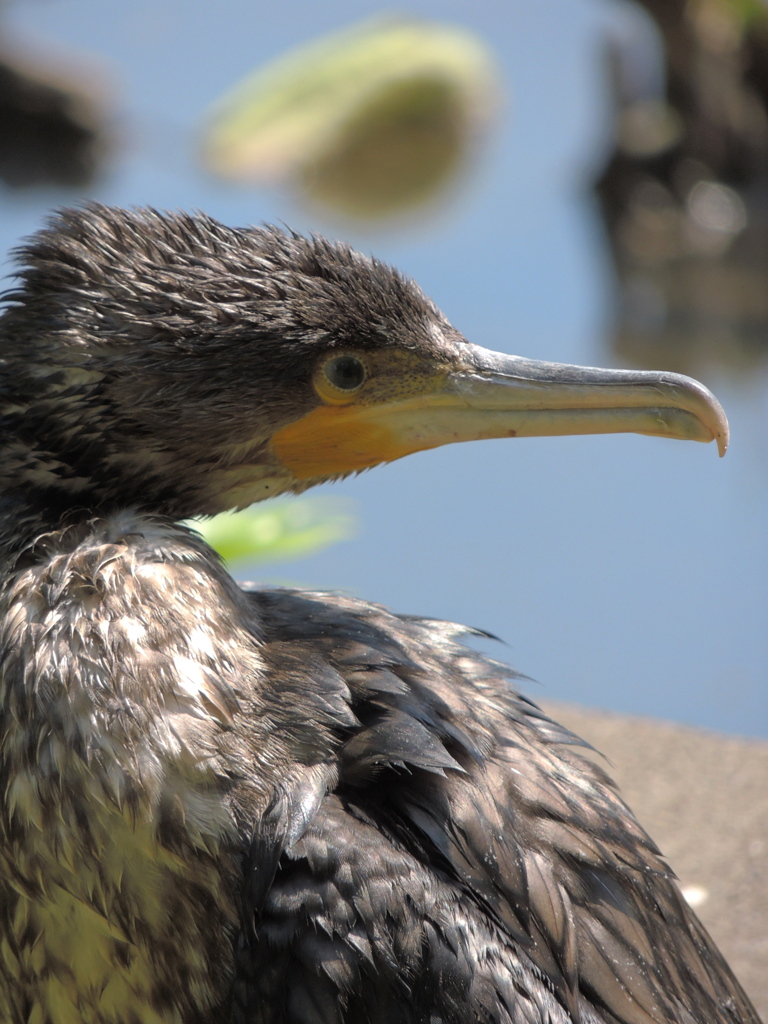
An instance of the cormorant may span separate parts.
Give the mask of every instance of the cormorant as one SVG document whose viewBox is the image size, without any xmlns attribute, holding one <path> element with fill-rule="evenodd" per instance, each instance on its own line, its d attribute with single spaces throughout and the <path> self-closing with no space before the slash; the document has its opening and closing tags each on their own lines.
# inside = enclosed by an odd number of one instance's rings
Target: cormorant
<svg viewBox="0 0 768 1024">
<path fill-rule="evenodd" d="M 10 1024 L 665 1024 L 758 1024 L 748 1000 L 677 888 L 669 869 L 601 770 L 579 753 L 579 741 L 516 691 L 513 671 L 463 646 L 460 626 L 405 616 L 351 598 L 291 590 L 239 588 L 200 537 L 180 522 L 337 477 L 438 444 L 485 437 L 627 431 L 726 443 L 727 425 L 718 403 L 700 384 L 677 375 L 577 368 L 490 353 L 468 343 L 409 279 L 343 245 L 268 228 L 231 229 L 208 217 L 92 206 L 63 212 L 19 250 L 24 268 L 0 322 L 0 535 L 2 558 L 0 617 L 0 1018 Z"/>
</svg>

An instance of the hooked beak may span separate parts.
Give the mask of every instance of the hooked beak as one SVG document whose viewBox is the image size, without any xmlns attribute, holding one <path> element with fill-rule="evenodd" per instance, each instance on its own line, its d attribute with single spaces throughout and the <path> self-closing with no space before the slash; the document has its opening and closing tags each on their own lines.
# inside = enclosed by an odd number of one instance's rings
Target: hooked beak
<svg viewBox="0 0 768 1024">
<path fill-rule="evenodd" d="M 632 432 L 672 438 L 708 442 L 716 439 L 720 456 L 725 454 L 729 437 L 728 423 L 721 405 L 708 389 L 692 378 L 669 372 L 615 370 L 536 361 L 489 351 L 467 344 L 469 368 L 451 376 L 445 391 L 466 402 L 469 410 L 478 412 L 477 426 L 484 432 L 477 437 L 514 436 L 538 436 Z M 487 433 L 497 424 L 500 433 Z"/>
<path fill-rule="evenodd" d="M 457 442 L 490 438 L 633 432 L 664 437 L 708 442 L 716 439 L 721 456 L 728 445 L 728 423 L 721 405 L 705 387 L 691 378 L 673 373 L 611 370 L 537 361 L 496 353 L 464 342 L 459 349 L 460 360 L 431 388 L 396 396 L 385 401 L 337 406 L 322 406 L 276 433 L 271 442 L 276 455 L 298 480 L 349 473 L 417 451 Z"/>
</svg>

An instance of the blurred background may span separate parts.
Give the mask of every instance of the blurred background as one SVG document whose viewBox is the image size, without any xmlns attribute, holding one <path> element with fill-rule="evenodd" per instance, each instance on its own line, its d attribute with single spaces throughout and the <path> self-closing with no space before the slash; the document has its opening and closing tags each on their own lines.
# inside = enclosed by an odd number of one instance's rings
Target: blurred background
<svg viewBox="0 0 768 1024">
<path fill-rule="evenodd" d="M 633 436 L 495 441 L 425 452 L 324 490 L 321 503 L 281 505 L 250 520 L 233 541 L 229 527 L 213 526 L 239 577 L 347 591 L 403 611 L 462 621 L 494 633 L 509 645 L 487 647 L 532 679 L 524 687 L 536 699 L 564 700 L 768 738 L 768 120 L 768 10 L 762 0 L 647 0 L 643 5 L 605 0 L 411 0 L 393 13 L 370 0 L 194 3 L 182 0 L 8 0 L 0 6 L 0 250 L 4 253 L 41 225 L 48 209 L 92 197 L 108 203 L 203 210 L 232 225 L 276 221 L 346 239 L 411 274 L 469 340 L 492 349 L 565 362 L 679 370 L 699 377 L 718 395 L 730 416 L 733 445 L 721 464 L 714 447 Z M 254 564 L 246 552 L 256 547 L 273 559 Z"/>
</svg>

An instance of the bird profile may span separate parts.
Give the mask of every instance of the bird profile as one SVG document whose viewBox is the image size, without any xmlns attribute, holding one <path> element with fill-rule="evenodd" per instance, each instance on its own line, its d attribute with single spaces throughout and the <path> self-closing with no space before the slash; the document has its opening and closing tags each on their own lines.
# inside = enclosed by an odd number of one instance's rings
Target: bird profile
<svg viewBox="0 0 768 1024">
<path fill-rule="evenodd" d="M 489 352 L 468 342 L 410 279 L 344 245 L 271 228 L 230 229 L 209 217 L 90 205 L 62 212 L 19 249 L 19 279 L 0 321 L 0 1019 L 15 1024 L 758 1024 L 756 1012 L 680 892 L 659 852 L 579 740 L 518 692 L 515 672 L 466 645 L 472 629 L 408 616 L 341 595 L 236 585 L 214 552 L 183 521 L 311 486 L 442 444 L 498 437 L 629 431 L 727 445 L 727 421 L 707 389 L 681 375 L 575 367 Z"/>
</svg>

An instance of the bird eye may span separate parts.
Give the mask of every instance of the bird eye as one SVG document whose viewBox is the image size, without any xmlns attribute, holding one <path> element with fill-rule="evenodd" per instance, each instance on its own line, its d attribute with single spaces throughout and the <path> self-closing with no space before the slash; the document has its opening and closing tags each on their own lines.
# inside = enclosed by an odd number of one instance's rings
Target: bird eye
<svg viewBox="0 0 768 1024">
<path fill-rule="evenodd" d="M 368 379 L 368 366 L 365 360 L 348 352 L 340 352 L 321 362 L 315 370 L 312 380 L 316 392 L 330 406 L 344 406 L 353 400 L 356 393 Z"/>
<path fill-rule="evenodd" d="M 324 373 L 330 383 L 335 387 L 346 392 L 356 391 L 362 384 L 366 376 L 366 371 L 362 362 L 354 356 L 348 355 L 339 355 L 328 361 L 324 366 Z"/>
<path fill-rule="evenodd" d="M 325 402 L 332 404 L 344 404 L 351 401 L 354 395 L 360 388 L 367 378 L 367 369 L 365 363 L 356 356 L 348 354 L 339 354 L 327 360 L 318 367 L 314 377 L 314 386 L 318 393 Z"/>
</svg>

